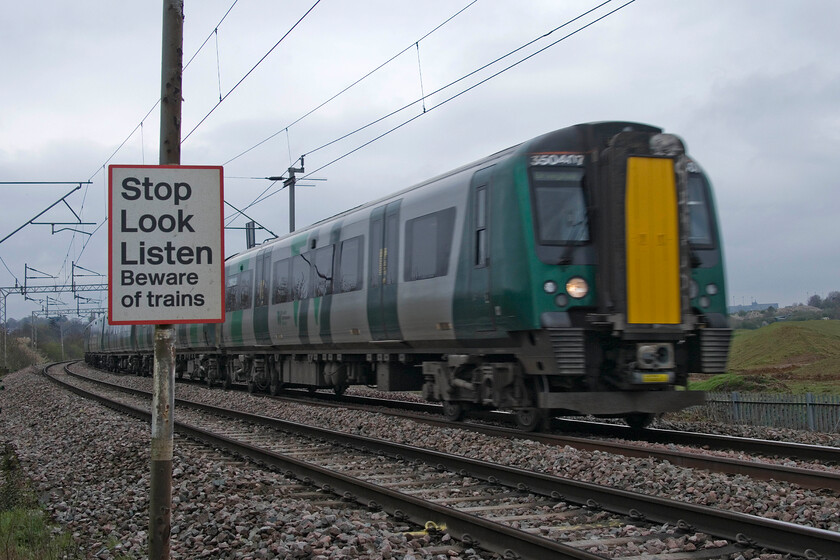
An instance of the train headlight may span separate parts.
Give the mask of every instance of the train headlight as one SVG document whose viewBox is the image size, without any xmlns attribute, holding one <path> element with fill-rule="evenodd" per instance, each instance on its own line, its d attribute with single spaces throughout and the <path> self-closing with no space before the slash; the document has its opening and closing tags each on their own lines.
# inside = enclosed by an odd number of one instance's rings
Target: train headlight
<svg viewBox="0 0 840 560">
<path fill-rule="evenodd" d="M 705 290 L 707 294 L 713 296 L 717 294 L 718 292 L 718 288 L 716 284 L 712 283 L 706 285 Z"/>
<path fill-rule="evenodd" d="M 696 298 L 699 294 L 699 288 L 698 284 L 695 280 L 691 280 L 689 290 L 689 295 L 690 299 L 692 299 Z"/>
<path fill-rule="evenodd" d="M 703 308 L 708 308 L 710 304 L 710 300 L 709 297 L 704 295 L 700 297 L 699 302 L 700 306 Z"/>
<path fill-rule="evenodd" d="M 556 282 L 550 280 L 545 282 L 543 287 L 545 292 L 548 294 L 553 294 L 557 292 L 558 286 Z"/>
<path fill-rule="evenodd" d="M 572 297 L 578 299 L 585 297 L 588 293 L 589 288 L 587 282 L 583 278 L 575 277 L 566 282 L 566 292 Z"/>
<path fill-rule="evenodd" d="M 568 305 L 568 298 L 566 294 L 558 294 L 555 298 L 555 304 L 559 307 L 564 307 Z"/>
</svg>

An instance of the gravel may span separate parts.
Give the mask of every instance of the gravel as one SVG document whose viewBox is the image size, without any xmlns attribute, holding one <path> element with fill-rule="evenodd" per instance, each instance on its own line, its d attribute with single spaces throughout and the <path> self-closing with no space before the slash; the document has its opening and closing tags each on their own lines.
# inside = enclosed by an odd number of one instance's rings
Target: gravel
<svg viewBox="0 0 840 560">
<path fill-rule="evenodd" d="M 145 557 L 148 517 L 149 426 L 63 392 L 34 374 L 34 370 L 23 370 L 5 377 L 6 392 L 0 392 L 0 439 L 13 443 L 51 514 L 72 532 L 88 558 Z M 380 514 L 348 508 L 321 507 L 293 497 L 295 481 L 208 453 L 205 449 L 176 440 L 173 480 L 172 558 L 191 558 L 481 558 L 473 551 L 448 550 L 444 543 L 402 536 L 403 527 Z M 576 479 L 840 532 L 836 492 L 807 490 L 788 483 L 756 481 L 744 476 L 717 474 L 677 467 L 669 462 L 547 446 L 532 441 L 495 438 L 456 429 L 435 428 L 382 414 L 313 406 L 250 396 L 246 393 L 178 384 L 175 396 L 372 437 L 376 437 Z M 127 386 L 150 389 L 151 379 L 106 376 Z M 750 437 L 810 439 L 803 433 L 778 435 L 758 428 Z M 88 376 L 105 376 L 87 369 Z"/>
<path fill-rule="evenodd" d="M 327 497 L 328 505 L 294 497 L 301 483 L 218 454 L 176 436 L 172 486 L 171 559 L 247 559 L 289 558 L 326 559 L 337 558 L 398 558 L 410 560 L 455 558 L 476 559 L 494 557 L 457 546 L 445 546 L 449 538 L 406 537 L 402 532 L 415 529 L 394 521 L 384 512 L 372 512 L 349 503 L 345 506 L 335 506 L 335 498 Z M 37 374 L 32 368 L 3 377 L 4 391 L 0 392 L 0 442 L 11 442 L 48 512 L 72 534 L 79 546 L 80 558 L 104 559 L 147 558 L 150 430 L 147 423 L 129 418 L 64 391 Z"/>
</svg>

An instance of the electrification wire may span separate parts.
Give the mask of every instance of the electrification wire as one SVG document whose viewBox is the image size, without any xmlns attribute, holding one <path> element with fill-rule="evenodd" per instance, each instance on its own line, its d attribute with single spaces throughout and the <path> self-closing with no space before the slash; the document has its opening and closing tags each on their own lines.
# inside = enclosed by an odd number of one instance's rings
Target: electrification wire
<svg viewBox="0 0 840 560">
<path fill-rule="evenodd" d="M 248 77 L 274 50 L 282 41 L 286 39 L 297 26 L 311 13 L 321 0 L 316 0 L 314 4 L 307 11 L 263 56 L 220 100 L 193 128 L 181 141 L 181 145 L 194 133 L 231 93 L 237 89 Z"/>
<path fill-rule="evenodd" d="M 238 0 L 234 0 L 234 1 L 225 13 L 221 19 L 212 31 L 208 35 L 190 59 L 184 66 L 183 70 L 185 71 L 214 35 L 218 36 L 217 35 L 219 26 L 223 25 L 222 24 L 238 2 Z"/>
<path fill-rule="evenodd" d="M 106 166 L 135 134 L 139 128 L 142 131 L 143 124 L 157 107 L 162 99 L 158 98 L 151 108 L 147 112 L 140 121 L 101 166 L 101 170 Z M 208 35 L 189 60 L 183 67 L 183 72 L 187 69 L 193 61 L 203 50 L 212 37 L 218 33 L 218 29 L 226 19 L 238 2 L 238 0 L 234 0 L 212 31 Z M 88 238 L 83 245 L 81 251 L 77 257 L 79 258 L 95 233 L 107 222 L 107 215 L 100 224 Z M 75 240 L 76 232 L 73 232 L 69 247 L 62 266 L 60 270 L 65 270 L 67 262 Z M 80 216 L 84 210 L 88 190 L 89 186 L 86 186 L 80 208 Z M 88 180 L 90 182 L 99 173 L 100 169 L 99 167 L 91 176 Z"/>
<path fill-rule="evenodd" d="M 281 133 L 285 131 L 287 136 L 287 146 L 289 150 L 290 167 L 293 164 L 288 136 L 290 127 L 300 122 L 378 71 L 413 48 L 417 48 L 419 54 L 419 42 L 427 38 L 475 4 L 479 0 L 472 0 L 471 2 L 450 16 L 432 29 L 381 64 L 294 121 L 285 127 L 232 158 L 222 165 L 226 165 L 272 139 Z M 275 185 L 276 180 L 269 185 L 243 209 L 246 210 L 263 200 L 263 195 Z M 235 214 L 229 218 L 225 225 L 229 225 L 238 218 L 239 214 Z M 283 190 L 285 186 L 277 191 Z"/>
<path fill-rule="evenodd" d="M 464 75 L 432 92 L 406 104 L 399 108 L 338 138 L 324 144 L 312 150 L 305 152 L 306 155 L 310 155 L 343 140 L 377 124 L 423 101 L 427 98 L 435 95 L 509 57 L 525 48 L 584 17 L 606 5 L 614 0 L 606 0 L 600 4 L 528 42 L 484 65 Z"/>
<path fill-rule="evenodd" d="M 425 115 L 437 108 L 453 100 L 526 61 L 589 27 L 635 2 L 634 0 L 629 1 L 615 9 L 599 17 L 544 47 L 508 66 L 473 85 L 455 94 L 431 107 L 424 113 L 419 113 L 394 127 L 301 177 L 300 180 L 306 179 L 358 151 Z M 540 37 L 544 37 L 565 26 L 592 11 L 587 12 L 579 16 L 546 34 Z M 261 202 L 283 190 L 282 187 L 258 200 L 254 204 Z M 612 1 L 609 0 L 592 9 L 596 9 Z M 319 148 L 320 149 L 336 142 L 334 141 Z M 379 122 L 384 119 L 379 119 L 373 123 Z M 353 133 L 341 137 L 345 138 Z M 449 86 L 444 86 L 440 91 Z M 438 92 L 432 92 L 430 96 Z M 312 150 L 306 154 L 312 154 Z M 419 100 L 411 104 L 416 104 Z"/>
<path fill-rule="evenodd" d="M 15 280 L 15 284 L 20 284 L 19 280 L 16 276 L 10 269 L 4 259 L 0 255 L 0 261 L 9 273 Z"/>
<path fill-rule="evenodd" d="M 249 148 L 230 159 L 222 165 L 226 165 L 245 155 L 285 131 L 288 133 L 288 129 L 306 118 L 348 91 L 414 47 L 421 41 L 427 38 L 472 6 L 479 0 L 472 0 L 471 2 L 415 41 L 391 57 L 387 60 L 320 104 L 281 129 Z"/>
</svg>

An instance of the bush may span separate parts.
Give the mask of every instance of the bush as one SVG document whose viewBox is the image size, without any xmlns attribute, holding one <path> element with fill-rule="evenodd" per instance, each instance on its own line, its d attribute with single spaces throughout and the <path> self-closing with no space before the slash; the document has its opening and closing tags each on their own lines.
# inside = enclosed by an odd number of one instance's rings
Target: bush
<svg viewBox="0 0 840 560">
<path fill-rule="evenodd" d="M 7 358 L 8 371 L 13 372 L 37 364 L 46 362 L 47 358 L 35 350 L 31 348 L 29 339 L 8 337 L 7 340 Z"/>
</svg>

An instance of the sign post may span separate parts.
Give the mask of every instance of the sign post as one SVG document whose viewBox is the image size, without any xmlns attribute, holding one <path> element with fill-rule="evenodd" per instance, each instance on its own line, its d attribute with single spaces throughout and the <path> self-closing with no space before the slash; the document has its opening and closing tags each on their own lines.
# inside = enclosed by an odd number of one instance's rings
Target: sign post
<svg viewBox="0 0 840 560">
<path fill-rule="evenodd" d="M 154 386 L 152 414 L 150 522 L 149 527 L 150 559 L 169 559 L 169 549 L 174 419 L 175 323 L 218 323 L 224 320 L 223 168 L 219 166 L 180 166 L 174 165 L 142 166 L 110 165 L 109 170 L 109 244 L 108 311 L 110 324 L 155 324 L 154 345 Z"/>
<path fill-rule="evenodd" d="M 151 443 L 151 456 L 148 553 L 149 560 L 169 560 L 170 554 L 172 468 L 174 444 L 175 323 L 223 322 L 224 260 L 223 233 L 223 191 L 221 167 L 180 167 L 184 0 L 164 0 L 162 25 L 160 141 L 159 166 L 109 166 L 109 320 L 113 324 L 155 324 Z"/>
</svg>

